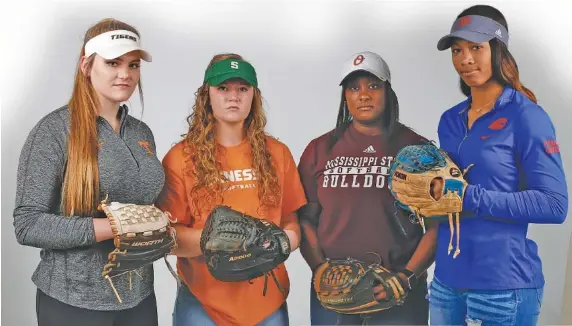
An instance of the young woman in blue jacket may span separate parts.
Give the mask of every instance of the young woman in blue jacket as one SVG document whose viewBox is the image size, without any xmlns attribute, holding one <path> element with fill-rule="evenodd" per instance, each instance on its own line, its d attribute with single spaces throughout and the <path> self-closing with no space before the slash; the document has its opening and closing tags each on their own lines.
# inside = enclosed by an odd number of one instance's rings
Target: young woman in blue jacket
<svg viewBox="0 0 572 326">
<path fill-rule="evenodd" d="M 439 122 L 438 133 L 440 146 L 462 170 L 473 164 L 464 176 L 468 184 L 464 194 L 460 244 L 462 252 L 455 258 L 447 253 L 450 236 L 449 226 L 445 222 L 439 227 L 434 278 L 430 286 L 430 324 L 435 325 L 535 325 L 538 320 L 545 282 L 536 243 L 527 238 L 528 224 L 562 224 L 566 218 L 568 206 L 567 187 L 554 127 L 547 113 L 537 103 L 535 95 L 521 83 L 516 62 L 508 49 L 508 26 L 503 14 L 491 6 L 477 5 L 464 10 L 457 18 L 449 34 L 440 39 L 437 46 L 440 51 L 450 49 L 452 63 L 460 78 L 461 91 L 467 96 L 465 100 L 444 112 Z"/>
</svg>

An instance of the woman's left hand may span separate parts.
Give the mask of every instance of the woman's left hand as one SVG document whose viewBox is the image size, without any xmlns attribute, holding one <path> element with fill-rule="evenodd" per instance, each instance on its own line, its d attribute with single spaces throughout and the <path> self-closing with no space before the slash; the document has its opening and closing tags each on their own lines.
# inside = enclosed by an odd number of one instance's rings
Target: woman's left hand
<svg viewBox="0 0 572 326">
<path fill-rule="evenodd" d="M 384 287 L 381 284 L 374 287 L 373 290 L 375 297 L 376 300 L 387 300 L 388 296 L 388 295 Z M 395 275 L 400 278 L 400 286 L 405 282 L 407 278 L 405 274 L 404 274 L 400 272 Z M 407 292 L 407 289 L 404 289 L 404 292 Z"/>
</svg>

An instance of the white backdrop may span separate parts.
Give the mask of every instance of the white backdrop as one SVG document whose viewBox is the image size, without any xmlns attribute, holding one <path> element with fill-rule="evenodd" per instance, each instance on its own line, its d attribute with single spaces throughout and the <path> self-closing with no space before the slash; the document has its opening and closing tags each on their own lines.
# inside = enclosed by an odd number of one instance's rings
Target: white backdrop
<svg viewBox="0 0 572 326">
<path fill-rule="evenodd" d="M 142 116 L 137 95 L 131 100 L 132 114 L 148 123 L 155 135 L 160 159 L 185 131 L 194 93 L 202 80 L 204 70 L 212 55 L 219 52 L 235 52 L 241 54 L 256 67 L 268 114 L 268 131 L 287 143 L 297 161 L 308 141 L 334 127 L 339 101 L 340 64 L 356 51 L 369 50 L 380 53 L 390 65 L 395 89 L 400 101 L 402 121 L 427 137 L 435 139 L 438 119 L 443 111 L 463 99 L 449 53 L 436 51 L 436 41 L 448 31 L 457 14 L 476 1 L 239 1 L 86 1 L 19 1 L 3 2 L 0 10 L 2 129 L 2 223 L 2 323 L 6 325 L 35 326 L 35 288 L 29 279 L 39 260 L 39 250 L 17 245 L 12 224 L 18 156 L 27 134 L 41 117 L 65 103 L 69 99 L 75 66 L 85 31 L 90 25 L 105 17 L 114 17 L 132 24 L 141 31 L 143 44 L 153 53 L 154 63 L 143 63 L 142 74 L 145 96 L 145 111 Z M 572 176 L 571 119 L 572 87 L 572 39 L 569 34 L 572 29 L 570 1 L 481 1 L 500 9 L 508 19 L 511 35 L 510 48 L 518 63 L 524 85 L 533 90 L 554 121 L 568 176 Z M 547 283 L 540 324 L 555 324 L 559 322 L 571 222 L 561 225 L 532 226 L 528 235 L 539 243 Z M 309 325 L 309 299 L 310 271 L 297 251 L 286 263 L 291 275 L 292 289 L 288 300 L 292 325 Z M 170 325 L 176 285 L 163 262 L 156 264 L 156 288 L 161 325 Z"/>
</svg>

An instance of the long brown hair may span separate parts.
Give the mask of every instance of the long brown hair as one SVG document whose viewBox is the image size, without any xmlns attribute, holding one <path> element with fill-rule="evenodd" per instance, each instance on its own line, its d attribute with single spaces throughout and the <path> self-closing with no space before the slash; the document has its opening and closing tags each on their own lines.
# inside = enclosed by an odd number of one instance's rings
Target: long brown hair
<svg viewBox="0 0 572 326">
<path fill-rule="evenodd" d="M 526 95 L 530 100 L 536 103 L 537 99 L 534 93 L 523 85 L 520 80 L 518 66 L 514 58 L 508 49 L 506 45 L 495 38 L 490 41 L 492 69 L 493 71 L 492 78 L 498 82 L 503 86 L 507 84 Z M 485 5 L 475 5 L 464 10 L 457 18 L 470 15 L 478 15 L 490 18 L 502 25 L 508 30 L 508 24 L 503 14 L 497 9 L 491 6 Z M 461 90 L 466 96 L 470 96 L 470 87 L 460 78 L 460 86 Z"/>
<path fill-rule="evenodd" d="M 222 146 L 218 145 L 215 134 L 215 120 L 210 102 L 209 86 L 208 82 L 200 86 L 195 94 L 195 102 L 192 113 L 187 117 L 189 127 L 185 140 L 190 149 L 190 157 L 193 168 L 191 172 L 196 180 L 191 192 L 197 215 L 204 209 L 208 211 L 217 200 L 222 200 L 222 195 L 227 184 L 222 168 L 220 157 L 224 150 Z M 265 129 L 267 121 L 263 108 L 261 90 L 254 86 L 254 95 L 250 112 L 244 123 L 253 168 L 256 178 L 259 200 L 263 206 L 278 206 L 281 196 L 277 174 L 267 147 L 267 136 Z M 227 59 L 245 60 L 239 55 L 231 53 L 216 54 L 207 66 L 207 70 L 216 62 Z"/>
<path fill-rule="evenodd" d="M 120 29 L 130 31 L 139 35 L 138 31 L 133 27 L 123 22 L 111 18 L 107 18 L 100 21 L 88 29 L 85 35 L 77 66 L 72 94 L 68 104 L 70 115 L 70 131 L 67 152 L 66 168 L 62 188 L 62 201 L 61 205 L 62 213 L 67 216 L 90 214 L 97 209 L 99 198 L 98 140 L 97 127 L 97 121 L 99 102 L 98 98 L 89 78 L 81 69 L 81 59 L 85 54 L 85 44 L 92 38 L 102 33 Z M 95 54 L 86 59 L 87 72 L 91 69 Z M 143 95 L 141 86 L 139 82 L 139 94 L 143 104 Z"/>
</svg>

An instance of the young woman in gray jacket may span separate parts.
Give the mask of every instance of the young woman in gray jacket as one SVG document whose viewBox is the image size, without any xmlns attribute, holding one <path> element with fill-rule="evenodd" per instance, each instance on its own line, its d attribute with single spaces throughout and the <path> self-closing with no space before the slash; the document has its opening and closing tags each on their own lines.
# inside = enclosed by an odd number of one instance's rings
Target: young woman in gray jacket
<svg viewBox="0 0 572 326">
<path fill-rule="evenodd" d="M 105 19 L 92 26 L 86 33 L 79 60 L 71 97 L 66 105 L 44 116 L 30 132 L 21 153 L 18 170 L 14 223 L 16 238 L 20 244 L 41 249 L 40 262 L 32 277 L 37 289 L 36 309 L 39 326 L 63 326 L 67 325 L 96 326 L 153 326 L 158 324 L 152 264 L 142 268 L 136 276 L 122 275 L 112 280 L 123 301 L 119 303 L 110 285 L 101 275 L 108 258 L 108 253 L 114 249 L 113 234 L 108 221 L 97 207 L 99 202 L 107 196 L 109 201 L 140 204 L 153 204 L 164 184 L 164 173 L 160 162 L 156 155 L 154 137 L 147 125 L 128 114 L 128 108 L 120 103 L 129 99 L 138 85 L 141 98 L 140 71 L 141 60 L 151 61 L 150 53 L 142 50 L 138 31 L 128 24 L 112 19 Z"/>
</svg>

